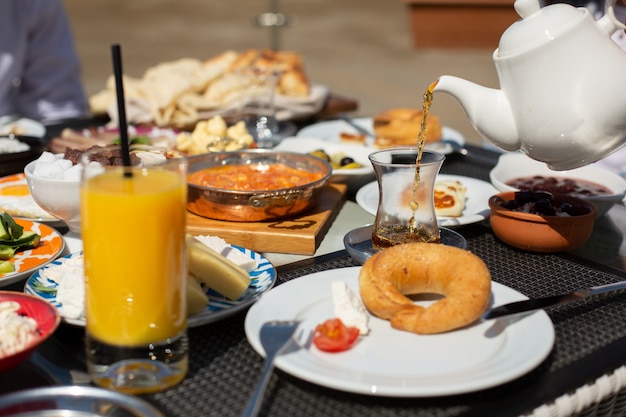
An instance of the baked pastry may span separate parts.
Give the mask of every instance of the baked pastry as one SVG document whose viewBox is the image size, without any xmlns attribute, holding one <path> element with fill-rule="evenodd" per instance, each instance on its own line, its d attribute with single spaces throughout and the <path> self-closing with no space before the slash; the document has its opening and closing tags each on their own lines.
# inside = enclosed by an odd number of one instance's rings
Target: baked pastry
<svg viewBox="0 0 626 417">
<path fill-rule="evenodd" d="M 374 116 L 373 121 L 373 129 L 376 136 L 374 146 L 378 148 L 385 148 L 397 146 L 413 146 L 417 145 L 418 138 L 420 131 L 423 114 L 422 110 L 407 108 L 394 108 L 382 112 Z M 441 140 L 442 136 L 442 126 L 437 116 L 429 114 L 427 118 L 426 142 L 433 142 Z"/>
<path fill-rule="evenodd" d="M 397 329 L 422 334 L 442 333 L 469 325 L 483 314 L 489 302 L 491 290 L 491 280 L 488 268 L 480 258 L 468 251 L 445 245 L 429 243 L 408 243 L 393 246 L 375 254 L 363 264 L 359 277 L 359 288 L 362 301 L 371 313 L 383 319 L 390 320 L 391 326 Z M 445 297 L 426 307 L 415 304 L 405 294 L 429 293 L 440 294 Z"/>
<path fill-rule="evenodd" d="M 434 204 L 437 215 L 447 217 L 460 217 L 465 206 L 466 188 L 460 181 L 454 180 L 436 180 L 434 187 Z"/>
<path fill-rule="evenodd" d="M 344 143 L 347 143 L 361 145 L 365 145 L 366 139 L 366 134 L 356 133 L 340 132 L 340 141 Z"/>
<path fill-rule="evenodd" d="M 466 187 L 460 181 L 452 180 L 436 180 L 433 189 L 433 194 L 434 206 L 437 216 L 446 217 L 461 217 L 465 207 L 466 197 Z M 403 192 L 400 201 L 401 206 L 408 207 L 413 199 L 414 186 L 411 183 Z"/>
<path fill-rule="evenodd" d="M 303 58 L 299 53 L 284 51 L 275 51 L 268 49 L 250 49 L 242 52 L 227 50 L 204 61 L 192 58 L 184 58 L 159 64 L 147 69 L 142 78 L 124 76 L 125 97 L 127 101 L 127 119 L 135 123 L 146 123 L 191 130 L 200 117 L 200 113 L 215 112 L 237 108 L 249 93 L 250 77 L 246 77 L 246 71 L 270 71 L 278 74 L 276 89 L 277 96 L 298 99 L 309 97 L 311 90 L 310 84 L 304 69 Z M 116 95 L 114 77 L 110 76 L 106 84 L 106 88 L 90 97 L 90 106 L 93 113 L 115 112 Z"/>
<path fill-rule="evenodd" d="M 233 73 L 250 68 L 262 71 L 273 71 L 279 73 L 276 89 L 277 93 L 285 96 L 296 97 L 307 97 L 310 92 L 310 85 L 304 70 L 304 66 L 302 58 L 300 54 L 294 52 L 284 51 L 276 51 L 268 49 L 259 50 L 255 49 L 250 49 L 241 53 L 230 65 L 228 72 Z"/>
</svg>

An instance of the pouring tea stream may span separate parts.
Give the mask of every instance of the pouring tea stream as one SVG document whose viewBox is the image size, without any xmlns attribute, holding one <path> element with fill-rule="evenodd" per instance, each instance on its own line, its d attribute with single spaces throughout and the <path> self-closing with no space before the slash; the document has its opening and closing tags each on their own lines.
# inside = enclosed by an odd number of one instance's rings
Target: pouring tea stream
<svg viewBox="0 0 626 417">
<path fill-rule="evenodd" d="M 626 54 L 610 37 L 615 31 L 626 26 L 617 20 L 613 11 L 616 0 L 606 0 L 605 15 L 596 21 L 587 8 L 576 8 L 563 2 L 541 7 L 538 0 L 516 0 L 514 6 L 521 19 L 511 25 L 503 34 L 493 56 L 501 89 L 488 88 L 454 76 L 444 75 L 439 78 L 433 92 L 448 93 L 459 102 L 475 130 L 485 139 L 508 151 L 521 150 L 531 158 L 544 162 L 555 171 L 577 168 L 598 161 L 626 144 Z"/>
</svg>

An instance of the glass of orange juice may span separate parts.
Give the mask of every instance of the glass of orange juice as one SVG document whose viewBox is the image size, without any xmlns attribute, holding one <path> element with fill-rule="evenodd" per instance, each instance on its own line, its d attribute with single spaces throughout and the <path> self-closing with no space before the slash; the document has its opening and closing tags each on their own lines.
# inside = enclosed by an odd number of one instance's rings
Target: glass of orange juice
<svg viewBox="0 0 626 417">
<path fill-rule="evenodd" d="M 103 387 L 131 394 L 140 394 L 161 391 L 182 381 L 188 371 L 188 354 L 186 300 L 187 260 L 185 247 L 186 183 L 187 164 L 185 158 L 165 159 L 162 150 L 151 148 L 131 148 L 131 167 L 120 166 L 120 146 L 110 146 L 86 151 L 81 157 L 82 170 L 81 189 L 81 223 L 85 273 L 86 355 L 88 370 L 94 383 Z"/>
</svg>

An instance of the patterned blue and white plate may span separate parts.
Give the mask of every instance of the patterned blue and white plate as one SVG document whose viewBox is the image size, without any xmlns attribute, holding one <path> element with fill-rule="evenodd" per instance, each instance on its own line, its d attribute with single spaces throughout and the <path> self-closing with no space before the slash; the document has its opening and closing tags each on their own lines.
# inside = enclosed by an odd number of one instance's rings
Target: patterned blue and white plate
<svg viewBox="0 0 626 417">
<path fill-rule="evenodd" d="M 257 262 L 257 268 L 250 272 L 251 283 L 249 287 L 241 298 L 235 301 L 228 300 L 217 292 L 207 289 L 207 293 L 209 301 L 203 312 L 188 317 L 188 327 L 194 327 L 214 322 L 230 316 L 251 305 L 265 292 L 274 286 L 276 279 L 276 272 L 274 266 L 262 255 L 248 249 L 233 245 L 232 246 Z M 60 265 L 72 258 L 82 257 L 82 252 L 77 252 L 56 260 L 50 263 L 30 276 L 25 285 L 24 291 L 42 298 L 59 308 L 63 320 L 68 323 L 79 326 L 86 326 L 84 317 L 76 319 L 63 316 L 63 306 L 57 299 L 57 283 L 49 279 L 42 273 L 45 269 Z"/>
</svg>

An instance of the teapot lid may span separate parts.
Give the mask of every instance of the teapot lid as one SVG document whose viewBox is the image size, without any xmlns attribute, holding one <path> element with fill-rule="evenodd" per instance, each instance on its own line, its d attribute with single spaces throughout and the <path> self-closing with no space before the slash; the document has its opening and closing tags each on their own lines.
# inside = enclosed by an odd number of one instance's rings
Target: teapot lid
<svg viewBox="0 0 626 417">
<path fill-rule="evenodd" d="M 540 6 L 539 0 L 515 0 L 514 7 L 521 18 L 510 26 L 503 34 L 500 40 L 498 51 L 500 57 L 516 54 L 540 45 L 556 37 L 581 21 L 585 15 L 583 10 L 564 3 L 556 3 L 544 7 Z"/>
</svg>

